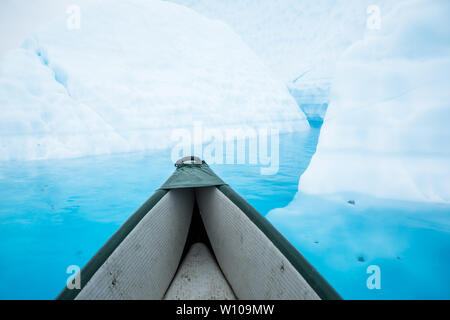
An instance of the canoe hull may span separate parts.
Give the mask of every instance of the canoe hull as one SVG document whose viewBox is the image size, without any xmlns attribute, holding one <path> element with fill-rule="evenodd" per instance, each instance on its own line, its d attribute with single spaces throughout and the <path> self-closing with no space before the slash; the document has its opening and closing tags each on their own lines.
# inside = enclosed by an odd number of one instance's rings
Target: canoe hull
<svg viewBox="0 0 450 320">
<path fill-rule="evenodd" d="M 253 300 L 341 299 L 339 295 L 291 244 L 259 213 L 219 178 L 204 164 L 178 167 L 174 175 L 117 231 L 81 271 L 81 289 L 64 289 L 56 299 L 166 299 L 176 297 L 186 299 L 196 299 L 200 295 L 191 288 L 203 289 L 202 299 L 222 299 L 219 297 Z M 181 292 L 184 281 L 183 270 L 188 270 L 186 274 L 191 274 L 199 281 L 185 286 L 187 292 Z M 216 274 L 216 281 L 206 281 L 198 271 L 204 268 L 209 271 L 202 274 Z M 198 261 L 205 261 L 205 266 L 195 265 Z M 205 283 L 220 287 L 205 288 Z M 199 257 L 191 254 L 198 251 Z M 227 293 L 221 295 L 216 292 Z"/>
</svg>

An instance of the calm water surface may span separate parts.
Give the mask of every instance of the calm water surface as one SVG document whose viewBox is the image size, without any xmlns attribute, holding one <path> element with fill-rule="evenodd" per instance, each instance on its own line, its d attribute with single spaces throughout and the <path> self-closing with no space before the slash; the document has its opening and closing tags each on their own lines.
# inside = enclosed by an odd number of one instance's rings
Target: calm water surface
<svg viewBox="0 0 450 320">
<path fill-rule="evenodd" d="M 0 163 L 0 299 L 53 299 L 63 288 L 67 279 L 66 268 L 70 265 L 83 265 L 139 206 L 160 187 L 175 169 L 170 159 L 170 151 L 149 152 L 90 157 L 75 159 Z M 291 201 L 297 191 L 300 174 L 305 170 L 316 147 L 319 129 L 313 127 L 311 131 L 280 136 L 280 163 L 278 175 L 262 177 L 259 166 L 249 165 L 212 165 L 213 170 L 264 215 L 272 209 L 285 206 Z"/>
<path fill-rule="evenodd" d="M 449 286 L 450 248 L 449 206 L 382 201 L 349 194 L 348 199 L 356 200 L 355 206 L 344 201 L 297 194 L 299 177 L 307 167 L 316 147 L 319 129 L 313 128 L 307 132 L 280 136 L 280 170 L 275 176 L 261 176 L 259 166 L 243 165 L 211 165 L 212 169 L 264 215 L 270 213 L 268 218 L 345 298 L 360 299 L 450 298 Z M 0 299 L 53 299 L 63 288 L 67 279 L 66 268 L 70 265 L 83 265 L 139 206 L 161 186 L 174 170 L 169 151 L 147 152 L 81 158 L 77 159 L 0 163 Z M 367 267 L 374 264 L 380 266 L 382 273 L 382 289 L 377 291 L 366 289 Z"/>
</svg>

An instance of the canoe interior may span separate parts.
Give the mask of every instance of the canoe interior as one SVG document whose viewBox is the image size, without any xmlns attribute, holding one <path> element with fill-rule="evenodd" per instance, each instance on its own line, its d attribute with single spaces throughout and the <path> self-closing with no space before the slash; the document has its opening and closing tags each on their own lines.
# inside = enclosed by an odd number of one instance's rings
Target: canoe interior
<svg viewBox="0 0 450 320">
<path fill-rule="evenodd" d="M 248 202 L 241 205 L 232 199 L 232 190 L 227 186 L 223 188 L 214 186 L 208 187 L 172 189 L 158 195 L 151 205 L 145 205 L 135 213 L 139 218 L 131 217 L 91 260 L 81 272 L 82 286 L 81 290 L 64 289 L 58 299 L 96 299 L 184 299 L 188 300 L 227 299 L 265 300 L 276 299 L 331 299 L 339 297 L 328 284 L 281 235 L 273 231 L 273 227 L 263 218 L 247 212 Z"/>
</svg>

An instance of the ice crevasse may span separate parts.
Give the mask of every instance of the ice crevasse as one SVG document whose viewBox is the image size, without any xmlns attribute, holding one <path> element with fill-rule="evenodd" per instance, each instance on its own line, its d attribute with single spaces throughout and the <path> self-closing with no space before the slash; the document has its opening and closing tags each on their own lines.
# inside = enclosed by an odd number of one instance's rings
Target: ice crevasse
<svg viewBox="0 0 450 320">
<path fill-rule="evenodd" d="M 309 167 L 300 180 L 299 187 L 301 192 L 308 194 L 360 193 L 382 198 L 412 201 L 439 202 L 449 203 L 450 198 L 450 25 L 448 18 L 450 7 L 449 1 L 407 1 L 400 4 L 396 9 L 383 19 L 381 30 L 368 33 L 365 38 L 351 46 L 338 64 L 336 75 L 332 85 L 331 102 L 325 118 L 317 149 Z"/>
<path fill-rule="evenodd" d="M 176 4 L 154 0 L 135 0 L 117 1 L 113 0 L 83 8 L 80 29 L 69 29 L 66 25 L 66 17 L 49 24 L 24 42 L 22 48 L 11 51 L 0 59 L 0 160 L 26 160 L 70 157 L 171 147 L 171 134 L 174 129 L 191 128 L 194 122 L 210 127 L 250 126 L 256 129 L 262 126 L 286 131 L 305 130 L 310 126 L 283 83 L 275 79 L 265 65 L 226 24 L 203 17 L 192 10 Z"/>
</svg>

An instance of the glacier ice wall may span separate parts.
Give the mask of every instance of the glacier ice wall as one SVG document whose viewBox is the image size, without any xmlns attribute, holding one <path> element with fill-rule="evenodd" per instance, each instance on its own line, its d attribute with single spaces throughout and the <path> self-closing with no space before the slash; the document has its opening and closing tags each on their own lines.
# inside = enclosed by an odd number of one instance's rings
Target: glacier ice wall
<svg viewBox="0 0 450 320">
<path fill-rule="evenodd" d="M 332 87 L 331 102 L 325 118 L 317 150 L 308 169 L 301 178 L 299 186 L 301 192 L 312 194 L 328 194 L 348 192 L 356 192 L 383 198 L 436 202 L 450 202 L 450 196 L 450 46 L 450 3 L 446 1 L 405 1 L 382 20 L 382 30 L 368 33 L 365 38 L 352 46 L 339 63 Z"/>
<path fill-rule="evenodd" d="M 81 28 L 73 30 L 66 28 L 66 18 L 55 21 L 27 40 L 21 48 L 10 52 L 0 59 L 0 160 L 57 158 L 161 148 L 172 146 L 171 133 L 175 129 L 191 129 L 194 121 L 213 128 L 241 125 L 257 127 L 262 125 L 286 131 L 307 129 L 310 125 L 283 83 L 274 79 L 265 65 L 227 25 L 204 17 L 192 10 L 172 3 L 152 0 L 129 0 L 125 1 L 108 1 L 82 9 Z"/>
<path fill-rule="evenodd" d="M 391 10 L 396 2 L 388 0 L 316 0 L 312 1 L 286 0 L 277 1 L 269 0 L 168 0 L 192 8 L 210 18 L 220 20 L 231 26 L 253 50 L 257 54 L 261 57 L 274 73 L 287 83 L 294 81 L 299 85 L 303 82 L 309 83 L 312 81 L 325 82 L 332 76 L 335 63 L 343 51 L 354 42 L 363 38 L 366 31 L 367 13 L 367 8 L 375 2 L 380 7 L 382 15 Z"/>
<path fill-rule="evenodd" d="M 15 48 L 20 47 L 24 39 L 34 34 L 39 27 L 51 20 L 57 18 L 60 14 L 65 12 L 71 6 L 76 5 L 82 7 L 101 2 L 102 0 L 35 0 L 31 1 L 27 0 L 4 0 L 0 2 L 0 32 L 1 36 L 0 47 L 0 56 Z"/>
<path fill-rule="evenodd" d="M 264 62 L 274 74 L 287 84 L 299 107 L 304 111 L 312 125 L 317 126 L 321 124 L 329 103 L 329 95 L 330 83 L 335 71 L 336 62 L 344 51 L 353 43 L 363 38 L 367 30 L 366 26 L 368 17 L 367 9 L 375 2 L 371 0 L 316 0 L 312 1 L 286 0 L 277 1 L 269 0 L 168 0 L 192 8 L 210 18 L 222 21 L 231 26 Z M 380 10 L 381 16 L 386 14 L 395 6 L 395 1 L 387 0 L 376 0 L 376 4 Z"/>
</svg>

